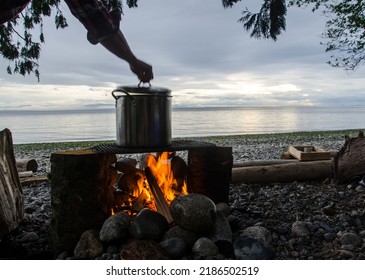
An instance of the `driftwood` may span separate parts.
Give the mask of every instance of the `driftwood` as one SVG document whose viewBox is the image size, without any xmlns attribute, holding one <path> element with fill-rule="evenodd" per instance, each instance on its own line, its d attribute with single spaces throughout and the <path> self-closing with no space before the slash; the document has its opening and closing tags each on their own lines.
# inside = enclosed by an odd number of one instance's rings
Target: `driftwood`
<svg viewBox="0 0 365 280">
<path fill-rule="evenodd" d="M 281 183 L 297 181 L 306 181 L 323 180 L 329 178 L 331 174 L 331 170 L 332 160 L 322 160 L 324 161 L 301 162 L 297 161 L 292 163 L 279 164 L 262 166 L 238 167 L 232 169 L 232 183 L 246 183 L 253 184 L 276 183 Z"/>
<path fill-rule="evenodd" d="M 37 171 L 38 167 L 37 161 L 34 159 L 16 159 L 16 165 L 18 172 L 30 171 L 35 172 Z"/>
<path fill-rule="evenodd" d="M 51 172 L 50 176 L 51 186 L 51 201 L 53 213 L 51 224 L 51 243 L 55 252 L 70 251 L 74 249 L 83 232 L 90 229 L 99 229 L 107 218 L 112 214 L 112 210 L 114 197 L 114 187 L 117 177 L 117 172 L 114 166 L 117 160 L 115 154 L 101 154 L 89 149 L 83 150 L 59 152 L 51 154 Z"/>
<path fill-rule="evenodd" d="M 20 182 L 22 187 L 34 185 L 37 185 L 43 183 L 48 182 L 48 180 L 47 176 L 34 176 L 30 177 L 20 178 Z"/>
<path fill-rule="evenodd" d="M 21 171 L 23 172 L 18 172 L 18 175 L 20 179 L 23 178 L 32 177 L 33 175 L 33 171 Z"/>
<path fill-rule="evenodd" d="M 6 129 L 0 132 L 0 236 L 8 233 L 17 227 L 23 218 L 24 216 L 24 209 L 23 194 L 15 163 L 14 151 L 13 150 L 12 136 L 10 130 Z"/>
<path fill-rule="evenodd" d="M 242 162 L 237 162 L 233 163 L 233 168 L 243 167 L 262 166 L 276 165 L 283 164 L 292 163 L 297 162 L 297 160 L 293 158 L 291 159 L 287 159 L 269 160 L 253 160 Z"/>
<path fill-rule="evenodd" d="M 346 136 L 344 145 L 337 154 L 334 158 L 333 163 L 333 172 L 332 176 L 336 184 L 337 183 L 343 183 L 348 182 L 355 179 L 361 180 L 361 177 L 365 175 L 365 140 L 364 135 L 361 131 L 357 137 L 353 138 Z"/>
</svg>

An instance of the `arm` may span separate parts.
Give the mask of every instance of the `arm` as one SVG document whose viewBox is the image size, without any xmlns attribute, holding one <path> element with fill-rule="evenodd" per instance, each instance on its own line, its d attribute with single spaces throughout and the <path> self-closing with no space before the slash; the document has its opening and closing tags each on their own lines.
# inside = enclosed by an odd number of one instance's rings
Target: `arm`
<svg viewBox="0 0 365 280">
<path fill-rule="evenodd" d="M 123 34 L 119 28 L 120 18 L 120 10 L 116 10 L 109 12 L 101 2 L 97 0 L 65 0 L 72 13 L 85 27 L 88 31 L 88 40 L 93 44 L 101 43 L 105 48 L 118 57 L 126 61 L 129 65 L 132 72 L 143 82 L 149 82 L 153 77 L 152 66 L 136 58 L 132 52 Z"/>
<path fill-rule="evenodd" d="M 100 43 L 113 54 L 129 63 L 130 68 L 133 73 L 137 75 L 137 76 L 141 82 L 146 83 L 153 79 L 153 75 L 152 66 L 136 58 L 132 52 L 124 36 L 120 30 L 116 33 L 111 35 L 104 38 L 100 40 Z"/>
</svg>

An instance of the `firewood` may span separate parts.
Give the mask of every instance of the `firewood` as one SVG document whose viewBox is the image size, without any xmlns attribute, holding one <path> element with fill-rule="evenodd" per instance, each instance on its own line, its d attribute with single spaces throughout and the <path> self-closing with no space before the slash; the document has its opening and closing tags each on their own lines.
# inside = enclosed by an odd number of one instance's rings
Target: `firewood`
<svg viewBox="0 0 365 280">
<path fill-rule="evenodd" d="M 21 178 L 32 177 L 33 175 L 33 171 L 21 171 L 23 172 L 18 172 L 19 178 Z"/>
<path fill-rule="evenodd" d="M 16 167 L 11 133 L 9 129 L 0 131 L 0 236 L 8 233 L 15 229 L 23 219 L 24 215 L 24 205 L 23 194 L 21 186 Z"/>
<path fill-rule="evenodd" d="M 154 177 L 149 167 L 146 167 L 144 171 L 145 171 L 146 177 L 148 182 L 155 201 L 156 207 L 158 212 L 164 216 L 169 224 L 173 222 L 173 219 L 170 213 L 169 206 L 166 201 L 163 194 Z"/>
<path fill-rule="evenodd" d="M 16 165 L 19 172 L 28 171 L 36 172 L 38 168 L 38 164 L 36 160 L 34 159 L 16 159 Z"/>
<path fill-rule="evenodd" d="M 136 169 L 137 164 L 137 160 L 136 160 L 132 158 L 125 158 L 127 159 L 122 159 L 118 160 L 116 164 L 115 163 L 115 167 L 119 172 L 126 173 L 133 173 L 135 172 L 137 168 Z"/>
<path fill-rule="evenodd" d="M 34 176 L 30 177 L 20 178 L 21 186 L 24 187 L 33 185 L 37 185 L 43 183 L 48 182 L 48 180 L 47 176 Z"/>
</svg>

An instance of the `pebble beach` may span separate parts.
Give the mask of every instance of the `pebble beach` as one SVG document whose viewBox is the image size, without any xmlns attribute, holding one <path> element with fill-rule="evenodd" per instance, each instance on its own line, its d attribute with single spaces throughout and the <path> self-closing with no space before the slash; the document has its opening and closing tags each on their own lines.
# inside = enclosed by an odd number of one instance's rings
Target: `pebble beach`
<svg viewBox="0 0 365 280">
<path fill-rule="evenodd" d="M 264 184 L 234 184 L 230 186 L 228 219 L 234 237 L 249 236 L 262 241 L 264 249 L 262 259 L 269 258 L 284 260 L 298 259 L 303 260 L 330 259 L 365 259 L 365 210 L 363 206 L 365 201 L 365 188 L 360 182 L 361 178 L 343 185 L 333 185 L 329 179 L 319 182 L 299 182 Z M 19 227 L 9 234 L 0 238 L 0 259 L 48 259 L 67 258 L 54 255 L 48 241 L 49 229 L 52 212 L 50 201 L 50 186 L 47 182 L 23 187 L 25 206 L 25 218 Z M 344 145 L 345 135 L 356 138 L 358 130 L 348 131 L 306 132 L 258 135 L 245 135 L 193 138 L 223 146 L 232 147 L 234 163 L 256 160 L 264 160 L 279 159 L 282 154 L 287 151 L 290 145 L 307 145 L 318 146 L 325 150 L 338 150 Z M 45 175 L 50 172 L 50 155 L 55 151 L 90 147 L 98 143 L 83 142 L 24 144 L 14 146 L 15 158 L 35 158 L 38 164 L 38 170 L 34 175 Z M 109 259 L 114 257 L 106 252 L 98 259 Z M 270 252 L 269 256 L 264 255 L 266 251 Z"/>
</svg>

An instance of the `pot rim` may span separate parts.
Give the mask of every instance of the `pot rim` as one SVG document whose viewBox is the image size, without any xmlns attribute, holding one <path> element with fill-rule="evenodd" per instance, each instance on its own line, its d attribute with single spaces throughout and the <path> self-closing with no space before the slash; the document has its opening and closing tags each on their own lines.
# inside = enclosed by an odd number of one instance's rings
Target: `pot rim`
<svg viewBox="0 0 365 280">
<path fill-rule="evenodd" d="M 171 94 L 171 90 L 167 88 L 163 87 L 151 87 L 153 86 L 148 87 L 136 86 L 127 85 L 123 86 L 119 86 L 114 90 L 117 91 L 125 91 L 132 95 L 136 94 L 140 95 L 141 94 L 152 95 L 150 94 L 157 95 L 165 95 L 169 96 Z"/>
</svg>

